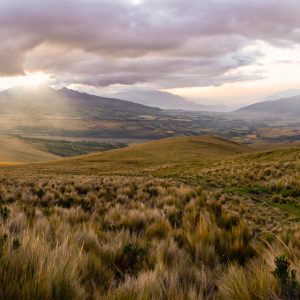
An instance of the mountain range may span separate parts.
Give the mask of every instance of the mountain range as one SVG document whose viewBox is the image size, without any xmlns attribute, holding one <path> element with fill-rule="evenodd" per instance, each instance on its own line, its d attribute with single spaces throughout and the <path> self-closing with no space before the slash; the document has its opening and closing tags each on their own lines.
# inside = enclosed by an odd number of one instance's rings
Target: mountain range
<svg viewBox="0 0 300 300">
<path fill-rule="evenodd" d="M 116 93 L 112 94 L 114 98 L 122 99 L 133 102 L 145 105 L 154 107 L 158 107 L 162 109 L 175 110 L 205 111 L 221 112 L 225 112 L 230 111 L 230 107 L 223 105 L 219 105 L 199 104 L 191 101 L 185 98 L 168 92 L 155 90 L 130 89 L 130 90 Z"/>
<path fill-rule="evenodd" d="M 203 111 L 183 110 L 167 110 L 129 101 L 106 97 L 102 97 L 64 88 L 58 90 L 45 86 L 35 88 L 14 88 L 0 93 L 0 134 L 5 135 L 16 134 L 25 137 L 66 139 L 70 138 L 96 140 L 110 139 L 119 142 L 132 142 L 158 139 L 181 135 L 219 134 L 225 137 L 239 136 L 243 134 L 250 134 L 257 128 L 263 126 L 269 119 L 300 118 L 300 96 L 270 101 L 265 101 L 244 107 L 232 113 L 219 113 Z M 178 105 L 183 101 L 181 97 L 171 96 L 163 93 L 167 105 L 167 99 L 174 99 Z"/>
<path fill-rule="evenodd" d="M 21 136 L 43 138 L 54 137 L 58 139 L 77 138 L 94 140 L 99 139 L 112 139 L 116 141 L 124 142 L 150 140 L 181 135 L 209 134 L 234 132 L 250 128 L 253 124 L 246 124 L 242 121 L 232 121 L 225 117 L 218 114 L 196 111 L 174 110 L 165 110 L 119 99 L 96 96 L 65 88 L 56 90 L 46 86 L 35 88 L 14 88 L 0 93 L 0 135 L 17 134 Z"/>
<path fill-rule="evenodd" d="M 92 95 L 65 88 L 56 90 L 47 86 L 40 86 L 36 88 L 28 88 L 18 87 L 10 89 L 0 93 L 0 105 L 1 107 L 0 114 L 9 113 L 15 114 L 19 113 L 27 115 L 32 114 L 48 115 L 55 114 L 59 116 L 63 115 L 66 116 L 94 117 L 98 117 L 104 114 L 107 115 L 112 115 L 122 113 L 123 116 L 127 116 L 141 114 L 148 114 L 155 115 L 160 114 L 161 110 L 157 108 L 143 105 L 127 101 Z"/>
<path fill-rule="evenodd" d="M 287 98 L 283 98 L 276 100 L 271 100 L 255 103 L 244 107 L 240 109 L 235 112 L 236 113 L 248 114 L 248 116 L 255 117 L 259 118 L 264 116 L 267 117 L 267 116 L 280 119 L 285 118 L 300 118 L 300 95 L 292 97 Z"/>
</svg>

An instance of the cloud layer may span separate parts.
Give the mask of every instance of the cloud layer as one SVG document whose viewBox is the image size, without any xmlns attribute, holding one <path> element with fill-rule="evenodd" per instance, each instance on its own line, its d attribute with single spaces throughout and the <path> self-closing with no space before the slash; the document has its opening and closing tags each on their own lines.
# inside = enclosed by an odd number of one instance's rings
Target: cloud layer
<svg viewBox="0 0 300 300">
<path fill-rule="evenodd" d="M 219 85 L 225 82 L 258 78 L 264 74 L 240 74 L 232 71 L 240 67 L 254 64 L 261 54 L 255 47 L 248 47 L 260 40 L 282 47 L 289 47 L 300 43 L 300 5 L 298 0 L 244 0 L 142 0 L 138 1 L 124 0 L 53 0 L 49 1 L 37 0 L 2 0 L 0 4 L 0 76 L 14 76 L 26 72 L 44 71 L 63 84 L 83 84 L 95 86 L 106 86 L 114 84 L 147 84 L 159 88 Z"/>
</svg>

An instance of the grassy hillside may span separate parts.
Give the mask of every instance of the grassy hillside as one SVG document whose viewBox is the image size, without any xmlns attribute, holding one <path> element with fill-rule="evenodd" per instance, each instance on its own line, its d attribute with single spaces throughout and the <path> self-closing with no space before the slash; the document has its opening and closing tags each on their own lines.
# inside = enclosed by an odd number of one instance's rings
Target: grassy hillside
<svg viewBox="0 0 300 300">
<path fill-rule="evenodd" d="M 62 157 L 66 157 L 77 156 L 90 153 L 94 153 L 104 151 L 126 147 L 127 145 L 126 143 L 118 142 L 102 142 L 81 140 L 79 141 L 72 141 L 49 139 L 33 138 L 29 138 L 19 137 L 26 142 L 39 147 L 46 150 L 46 151 L 58 156 Z"/>
<path fill-rule="evenodd" d="M 60 173 L 89 174 L 118 174 L 157 173 L 166 175 L 181 172 L 182 169 L 187 169 L 193 166 L 202 166 L 220 159 L 253 151 L 250 147 L 216 137 L 208 136 L 200 136 L 198 137 L 184 137 L 172 138 L 141 144 L 133 145 L 126 148 L 82 156 L 75 158 L 61 160 L 48 164 L 44 164 L 33 166 L 41 171 Z"/>
<path fill-rule="evenodd" d="M 58 156 L 51 154 L 36 147 L 17 138 L 13 137 L 4 136 L 0 136 L 0 145 L 1 143 L 0 152 L 0 161 L 2 164 L 13 163 L 22 163 L 37 162 L 54 160 L 58 158 Z"/>
<path fill-rule="evenodd" d="M 164 299 L 226 299 L 248 300 L 257 299 L 300 299 L 300 242 L 300 151 L 298 147 L 256 152 L 245 146 L 218 138 L 206 136 L 168 139 L 111 151 L 52 162 L 0 168 L 0 299 L 113 299 L 117 300 Z"/>
</svg>

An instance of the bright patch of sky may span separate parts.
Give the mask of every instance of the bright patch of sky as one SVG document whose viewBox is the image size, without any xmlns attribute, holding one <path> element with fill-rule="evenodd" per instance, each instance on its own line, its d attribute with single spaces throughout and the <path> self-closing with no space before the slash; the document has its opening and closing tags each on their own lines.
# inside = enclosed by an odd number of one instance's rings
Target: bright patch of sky
<svg viewBox="0 0 300 300">
<path fill-rule="evenodd" d="M 225 103 L 236 105 L 241 105 L 254 102 L 259 101 L 271 94 L 285 90 L 294 89 L 300 89 L 300 45 L 295 45 L 290 48 L 276 47 L 261 41 L 260 41 L 248 47 L 259 50 L 264 54 L 253 65 L 245 66 L 229 71 L 227 75 L 234 75 L 241 76 L 242 74 L 253 75 L 260 75 L 262 78 L 252 80 L 240 81 L 232 83 L 228 83 L 218 86 L 197 87 L 173 89 L 167 89 L 166 91 L 183 96 L 197 102 L 202 102 L 206 103 L 207 101 L 218 104 Z"/>
</svg>

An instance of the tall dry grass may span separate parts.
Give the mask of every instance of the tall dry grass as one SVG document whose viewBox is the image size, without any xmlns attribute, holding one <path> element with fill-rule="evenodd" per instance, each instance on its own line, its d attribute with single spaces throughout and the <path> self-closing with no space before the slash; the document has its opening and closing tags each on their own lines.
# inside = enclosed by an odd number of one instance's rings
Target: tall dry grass
<svg viewBox="0 0 300 300">
<path fill-rule="evenodd" d="M 300 256 L 299 229 L 294 227 L 293 232 L 279 237 L 270 237 L 261 233 L 258 238 L 256 231 L 246 225 L 240 217 L 223 209 L 220 198 L 204 192 L 200 189 L 188 187 L 171 181 L 154 179 L 114 177 L 67 176 L 52 178 L 2 178 L 0 184 L 0 299 L 219 299 L 277 299 L 280 295 L 279 285 L 271 271 L 275 269 L 274 260 L 277 255 L 285 254 L 290 257 L 294 268 L 298 269 L 297 263 Z"/>
</svg>

